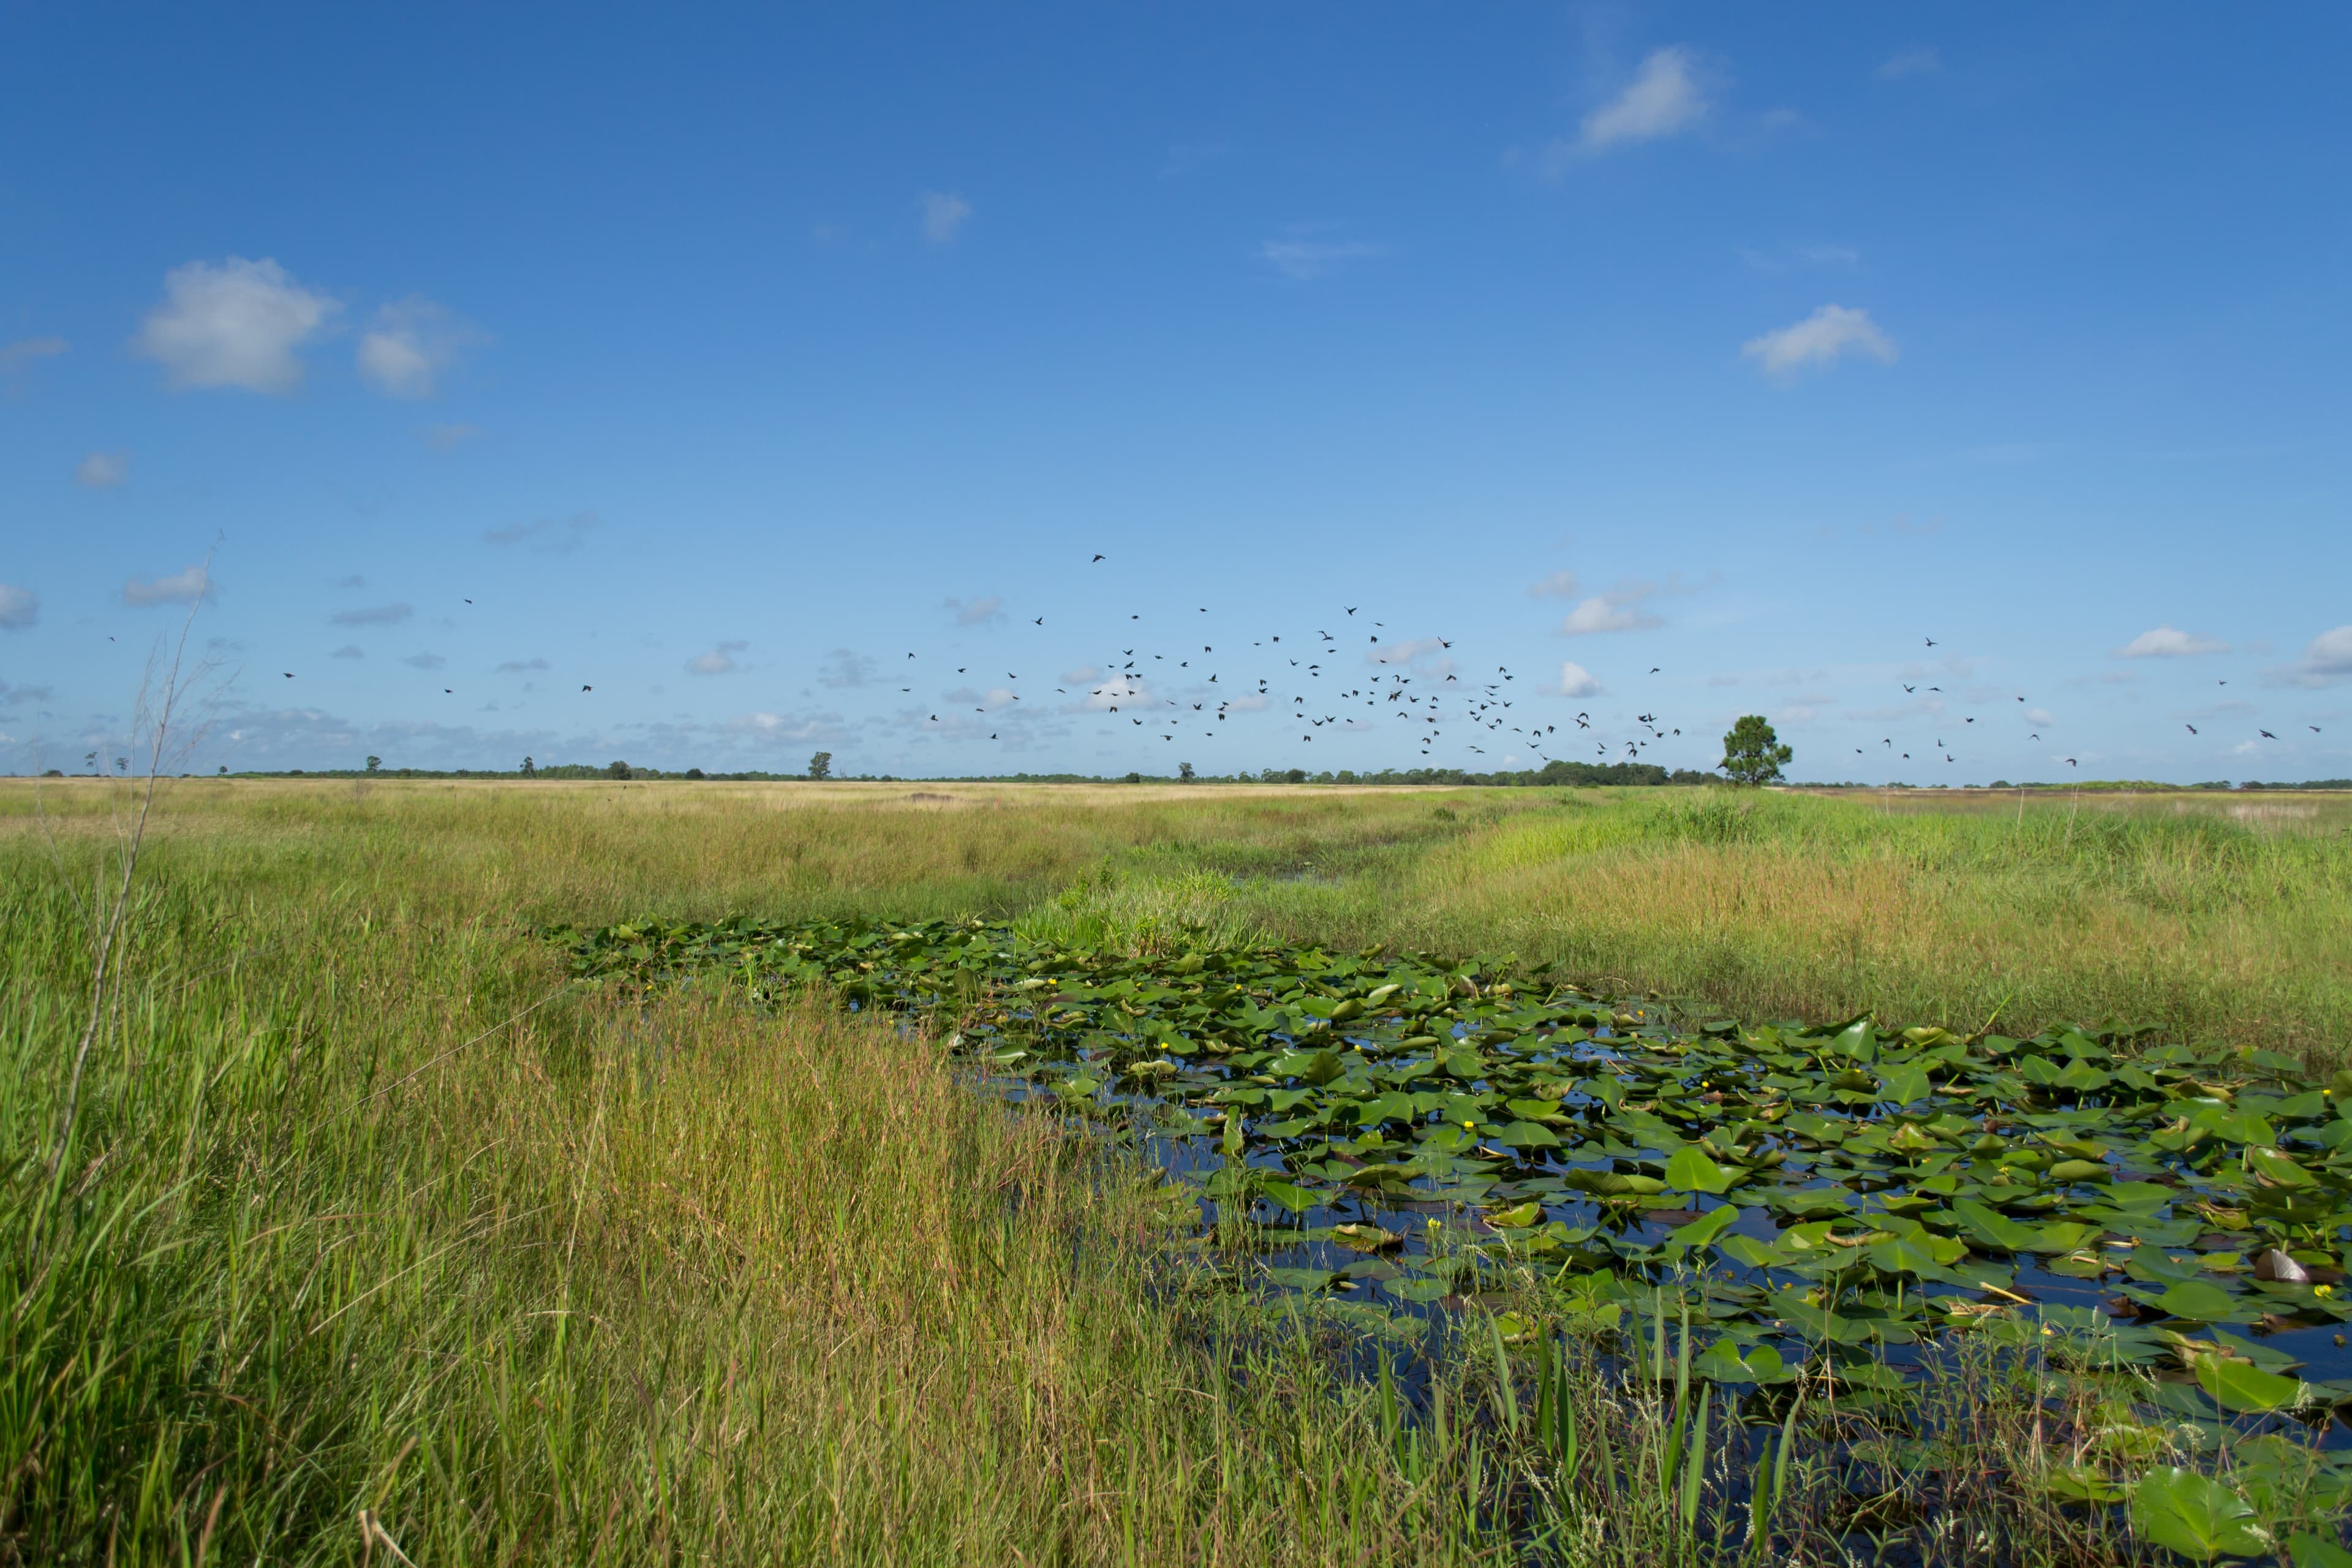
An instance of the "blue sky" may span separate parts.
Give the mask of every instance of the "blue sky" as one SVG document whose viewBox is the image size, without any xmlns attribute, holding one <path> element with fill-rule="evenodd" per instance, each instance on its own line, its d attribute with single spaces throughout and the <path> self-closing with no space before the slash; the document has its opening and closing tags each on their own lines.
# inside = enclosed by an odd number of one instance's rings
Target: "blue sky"
<svg viewBox="0 0 2352 1568">
<path fill-rule="evenodd" d="M 1810 779 L 2298 778 L 2352 774 L 2347 150 L 2338 78 L 2352 17 L 2329 8 L 1933 7 L 1541 7 L 798 8 L 798 14 L 252 6 L 226 14 L 21 5 L 0 16 L 0 53 L 19 63 L 0 122 L 0 767 L 26 771 L 121 750 L 146 654 L 202 595 L 191 638 L 215 697 L 188 767 L 495 766 L 553 760 L 797 770 L 820 747 L 846 773 L 1526 766 L 1547 755 L 1711 766 L 1733 717 L 1769 716 Z"/>
</svg>

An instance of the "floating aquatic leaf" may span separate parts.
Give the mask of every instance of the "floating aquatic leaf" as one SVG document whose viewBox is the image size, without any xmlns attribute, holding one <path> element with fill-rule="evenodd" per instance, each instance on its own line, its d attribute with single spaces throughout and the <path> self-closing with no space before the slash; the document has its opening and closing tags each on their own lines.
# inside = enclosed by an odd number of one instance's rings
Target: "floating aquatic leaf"
<svg viewBox="0 0 2352 1568">
<path fill-rule="evenodd" d="M 2200 1563 L 2223 1556 L 2250 1557 L 2268 1551 L 2271 1544 L 2246 1500 L 2218 1479 L 2179 1468 L 2166 1468 L 2144 1476 L 2134 1488 L 2129 1513 L 2134 1526 L 2149 1540 Z"/>
<path fill-rule="evenodd" d="M 2214 1355 L 2200 1357 L 2193 1367 L 2198 1384 L 2224 1408 L 2242 1412 L 2265 1412 L 2284 1408 L 2298 1402 L 2303 1387 L 2297 1380 L 2258 1369 L 2248 1363 Z"/>
</svg>

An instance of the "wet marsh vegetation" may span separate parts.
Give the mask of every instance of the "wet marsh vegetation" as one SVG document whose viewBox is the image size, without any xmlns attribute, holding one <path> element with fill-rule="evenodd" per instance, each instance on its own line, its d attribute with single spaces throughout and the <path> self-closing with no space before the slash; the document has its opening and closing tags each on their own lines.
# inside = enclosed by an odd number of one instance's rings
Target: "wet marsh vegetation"
<svg viewBox="0 0 2352 1568">
<path fill-rule="evenodd" d="M 938 788 L 947 803 L 862 787 L 186 784 L 162 796 L 74 1120 L 60 1114 L 89 990 L 83 889 L 120 805 L 98 785 L 0 792 L 0 1126 L 6 1142 L 0 1553 L 14 1561 L 1013 1562 L 2105 1562 L 2281 1552 L 2327 1563 L 2345 1486 L 2333 1447 L 2342 1187 L 2332 1098 L 2351 987 L 2352 853 L 2339 816 L 2253 823 L 2109 800 L 2011 816 L 1881 812 L 1870 803 L 1681 793 Z"/>
</svg>

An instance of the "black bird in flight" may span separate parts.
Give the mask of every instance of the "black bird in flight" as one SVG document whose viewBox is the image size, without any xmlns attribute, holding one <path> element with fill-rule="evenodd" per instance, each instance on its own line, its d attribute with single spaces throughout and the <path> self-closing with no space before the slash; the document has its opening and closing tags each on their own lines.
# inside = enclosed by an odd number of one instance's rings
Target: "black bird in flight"
<svg viewBox="0 0 2352 1568">
<path fill-rule="evenodd" d="M 2265 730 L 2258 730 L 2258 733 L 2261 737 L 2274 740 L 2278 737 Z"/>
<path fill-rule="evenodd" d="M 1907 694 L 1916 692 L 1916 687 L 1909 684 L 1904 684 L 1903 689 Z"/>
<path fill-rule="evenodd" d="M 1034 624 L 1042 626 L 1044 617 L 1036 617 Z"/>
<path fill-rule="evenodd" d="M 292 672 L 283 672 L 286 679 L 294 679 Z"/>
<path fill-rule="evenodd" d="M 1104 554 L 1097 552 L 1092 556 L 1092 563 L 1097 563 L 1107 558 Z"/>
<path fill-rule="evenodd" d="M 593 690 L 593 686 L 584 683 L 581 689 L 582 692 L 588 692 Z"/>
<path fill-rule="evenodd" d="M 1935 640 L 1931 637 L 1925 639 L 1927 647 L 1931 647 L 1937 646 Z"/>
<path fill-rule="evenodd" d="M 2194 725 L 2184 725 L 2192 735 L 2197 735 L 2199 732 Z"/>
</svg>

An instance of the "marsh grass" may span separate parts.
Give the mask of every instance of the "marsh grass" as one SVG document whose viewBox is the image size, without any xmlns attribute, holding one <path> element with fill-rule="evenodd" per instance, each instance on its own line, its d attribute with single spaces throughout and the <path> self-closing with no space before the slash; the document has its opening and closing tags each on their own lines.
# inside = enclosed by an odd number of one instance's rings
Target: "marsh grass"
<svg viewBox="0 0 2352 1568">
<path fill-rule="evenodd" d="M 56 1051 L 80 953 L 57 891 L 13 886 L 1 914 L 8 935 L 0 1121 L 12 1157 L 0 1208 L 0 1265 L 11 1310 L 0 1322 L 0 1551 L 16 1562 L 411 1560 L 415 1562 L 1328 1562 L 1457 1560 L 1476 1550 L 1491 1468 L 1463 1433 L 1411 1476 L 1382 1459 L 1370 1398 L 1310 1347 L 1317 1327 L 1156 1300 L 1142 1273 L 1171 1211 L 1156 1182 L 1057 1121 L 975 1094 L 929 1041 L 818 1006 L 768 1013 L 714 1000 L 617 1010 L 559 982 L 544 952 L 496 921 L 411 920 L 346 895 L 280 910 L 274 961 L 181 940 L 220 922 L 163 881 L 129 922 L 135 982 L 110 1005 L 62 1183 L 47 1183 L 32 1151 L 61 1085 Z"/>
<path fill-rule="evenodd" d="M 1527 1416 L 1536 1394 L 1440 1352 L 1409 1408 L 1345 1372 L 1336 1324 L 1155 1289 L 1154 1259 L 1176 1205 L 1144 1171 L 1051 1116 L 976 1094 L 929 1043 L 863 1017 L 687 996 L 627 1009 L 565 983 L 535 923 L 752 913 L 997 914 L 1152 952 L 1174 931 L 1470 951 L 1508 949 L 1750 1015 L 1879 1012 L 1912 1022 L 2123 1016 L 2198 1037 L 2330 1051 L 2347 1037 L 2347 846 L 2331 820 L 2248 821 L 2088 803 L 2070 826 L 2043 801 L 2015 817 L 1881 811 L 1869 802 L 1573 793 L 950 789 L 948 805 L 870 787 L 220 784 L 198 779 L 160 790 L 68 1145 L 46 1161 L 91 993 L 89 927 L 65 889 L 106 854 L 122 793 L 100 782 L 0 786 L 0 1552 L 14 1561 L 677 1562 L 1490 1562 L 1533 1550 L 1570 1562 L 1744 1560 L 1745 1541 L 1612 1502 L 1591 1444 L 1609 1433 L 1622 1479 L 1690 1438 L 1655 1393 L 1580 1384 L 1587 1456 L 1567 1487 Z M 1801 1455 L 1777 1554 L 1838 1561 L 1850 1481 Z M 1699 1467 L 1727 1499 L 1754 1456 L 1717 1411 Z M 2121 1551 L 2113 1533 L 2032 1525 L 2045 1561 L 2102 1561 Z"/>
</svg>

